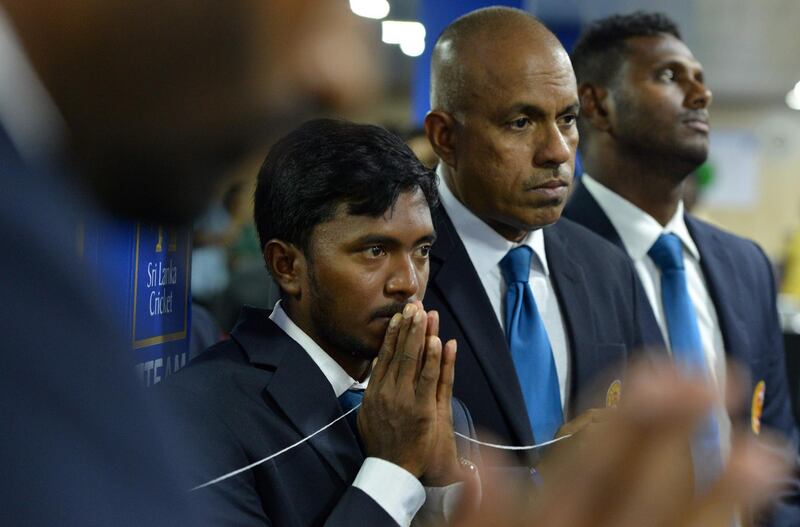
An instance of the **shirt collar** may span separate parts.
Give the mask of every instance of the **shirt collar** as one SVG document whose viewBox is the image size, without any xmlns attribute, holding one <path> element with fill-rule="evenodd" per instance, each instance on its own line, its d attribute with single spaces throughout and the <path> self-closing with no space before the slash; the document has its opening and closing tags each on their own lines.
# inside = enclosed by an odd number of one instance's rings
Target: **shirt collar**
<svg viewBox="0 0 800 527">
<path fill-rule="evenodd" d="M 589 174 L 584 174 L 581 182 L 598 203 L 606 214 L 619 235 L 630 257 L 636 261 L 643 259 L 661 234 L 666 233 L 674 233 L 681 241 L 683 246 L 695 260 L 700 261 L 700 255 L 696 245 L 690 235 L 684 219 L 684 204 L 680 200 L 676 212 L 666 225 L 662 227 L 653 217 L 595 180 Z"/>
<path fill-rule="evenodd" d="M 351 388 L 365 388 L 369 379 L 361 383 L 355 380 L 327 353 L 310 337 L 294 323 L 283 309 L 279 300 L 275 305 L 269 318 L 291 338 L 304 349 L 319 368 L 330 383 L 337 398 Z"/>
<path fill-rule="evenodd" d="M 65 127 L 61 115 L 44 87 L 41 83 L 16 35 L 13 25 L 2 8 L 0 8 L 0 119 L 15 147 L 26 162 L 39 163 L 57 156 L 62 145 Z"/>
<path fill-rule="evenodd" d="M 456 229 L 479 276 L 483 276 L 497 268 L 500 262 L 511 249 L 523 245 L 528 245 L 536 256 L 533 260 L 535 266 L 547 276 L 549 272 L 542 228 L 531 231 L 521 242 L 512 242 L 504 238 L 471 211 L 457 199 L 447 185 L 442 174 L 442 167 L 441 163 L 437 166 L 438 184 L 440 202 L 448 214 Z"/>
</svg>

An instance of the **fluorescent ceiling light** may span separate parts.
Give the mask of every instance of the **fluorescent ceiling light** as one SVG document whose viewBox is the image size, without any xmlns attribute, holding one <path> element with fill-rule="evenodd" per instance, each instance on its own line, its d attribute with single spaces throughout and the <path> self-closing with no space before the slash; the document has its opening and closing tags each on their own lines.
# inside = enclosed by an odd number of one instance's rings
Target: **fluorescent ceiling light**
<svg viewBox="0 0 800 527">
<path fill-rule="evenodd" d="M 798 82 L 793 89 L 788 92 L 785 100 L 788 107 L 794 110 L 800 110 L 800 82 Z"/>
<path fill-rule="evenodd" d="M 352 12 L 357 15 L 362 17 L 374 19 L 383 19 L 390 13 L 390 5 L 387 0 L 349 0 L 349 4 Z"/>
<path fill-rule="evenodd" d="M 399 46 L 402 52 L 408 56 L 415 57 L 420 56 L 424 52 L 425 48 L 425 43 L 424 38 L 415 40 L 401 42 Z"/>
<path fill-rule="evenodd" d="M 414 57 L 421 55 L 424 52 L 426 31 L 424 25 L 418 22 L 404 21 L 382 21 L 382 42 L 389 44 L 398 44 L 403 52 L 407 55 Z"/>
</svg>

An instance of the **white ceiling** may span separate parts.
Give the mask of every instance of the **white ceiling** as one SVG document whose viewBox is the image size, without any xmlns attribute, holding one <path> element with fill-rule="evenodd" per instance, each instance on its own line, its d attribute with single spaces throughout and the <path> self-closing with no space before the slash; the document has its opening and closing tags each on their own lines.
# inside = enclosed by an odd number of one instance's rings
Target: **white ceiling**
<svg viewBox="0 0 800 527">
<path fill-rule="evenodd" d="M 528 0 L 527 7 L 545 21 L 556 22 L 585 22 L 614 13 L 624 13 L 639 9 L 663 11 L 672 17 L 679 25 L 686 41 L 697 58 L 704 64 L 707 79 L 718 101 L 771 103 L 782 104 L 786 93 L 800 80 L 800 0 Z"/>
</svg>

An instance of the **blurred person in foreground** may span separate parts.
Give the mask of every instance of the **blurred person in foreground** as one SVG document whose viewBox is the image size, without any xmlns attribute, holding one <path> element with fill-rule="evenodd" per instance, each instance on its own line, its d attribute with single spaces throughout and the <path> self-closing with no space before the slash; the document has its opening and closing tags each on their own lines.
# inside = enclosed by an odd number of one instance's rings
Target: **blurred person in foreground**
<svg viewBox="0 0 800 527">
<path fill-rule="evenodd" d="M 296 107 L 313 108 L 341 102 L 373 77 L 359 75 L 362 63 L 350 12 L 333 2 L 262 1 L 240 0 L 218 3 L 177 0 L 166 3 L 147 0 L 0 0 L 0 230 L 5 240 L 0 265 L 2 360 L 0 368 L 0 466 L 0 525 L 179 525 L 204 523 L 202 512 L 192 520 L 175 459 L 183 453 L 166 449 L 175 439 L 175 433 L 146 402 L 142 387 L 134 379 L 128 339 L 121 335 L 95 287 L 103 271 L 77 259 L 78 219 L 105 221 L 106 216 L 165 222 L 186 222 L 203 207 L 220 178 L 253 149 L 260 147 Z M 333 60 L 326 50 L 335 49 L 353 63 Z"/>
<path fill-rule="evenodd" d="M 630 367 L 626 381 L 626 388 L 617 411 L 601 425 L 589 429 L 580 449 L 571 444 L 563 450 L 557 450 L 544 461 L 547 476 L 542 486 L 532 493 L 499 477 L 497 472 L 479 470 L 482 498 L 480 507 L 475 506 L 478 490 L 473 479 L 468 481 L 468 490 L 455 525 L 459 527 L 538 527 L 730 527 L 736 511 L 743 508 L 758 510 L 768 505 L 780 491 L 782 483 L 790 472 L 796 454 L 772 438 L 755 438 L 744 430 L 734 431 L 730 463 L 717 475 L 708 492 L 699 498 L 686 490 L 686 478 L 681 466 L 685 457 L 685 447 L 710 409 L 725 404 L 714 384 L 689 377 L 669 364 L 657 362 Z M 735 378 L 728 386 L 727 400 L 730 413 L 737 414 L 743 405 L 750 405 L 747 383 Z M 482 458 L 495 455 L 488 449 L 483 449 Z M 491 466 L 503 463 L 489 460 Z"/>
<path fill-rule="evenodd" d="M 281 299 L 272 311 L 245 306 L 230 339 L 213 347 L 157 388 L 166 406 L 173 410 L 208 462 L 190 469 L 196 486 L 270 456 L 324 427 L 363 400 L 356 417 L 342 420 L 304 444 L 229 479 L 193 491 L 199 504 L 212 497 L 217 506 L 209 514 L 214 524 L 291 526 L 332 525 L 408 526 L 425 503 L 423 514 L 443 513 L 447 493 L 458 489 L 450 486 L 468 475 L 457 461 L 454 427 L 464 435 L 475 435 L 463 404 L 451 400 L 456 343 L 439 341 L 437 315 L 420 307 L 427 283 L 429 251 L 435 239 L 430 210 L 437 202 L 435 173 L 424 167 L 400 138 L 380 127 L 319 118 L 304 124 L 273 145 L 259 174 L 254 213 L 266 266 L 281 288 Z M 475 458 L 469 443 L 462 445 L 460 455 Z"/>
<path fill-rule="evenodd" d="M 782 337 L 777 314 L 774 278 L 769 260 L 757 245 L 708 224 L 685 212 L 681 195 L 687 176 L 707 159 L 709 144 L 709 107 L 713 98 L 704 78 L 703 68 L 684 43 L 675 24 L 664 15 L 639 12 L 597 20 L 584 31 L 572 53 L 581 102 L 580 132 L 585 174 L 565 210 L 565 216 L 589 228 L 627 252 L 652 307 L 646 315 L 658 324 L 660 335 L 677 365 L 687 373 L 708 379 L 724 393 L 726 381 L 726 364 L 731 360 L 748 368 L 752 379 L 748 392 L 751 403 L 742 416 L 732 418 L 722 407 L 714 409 L 700 425 L 691 443 L 696 491 L 703 492 L 722 467 L 730 446 L 732 425 L 739 422 L 757 436 L 765 428 L 782 433 L 796 446 L 798 436 L 790 405 Z M 800 525 L 800 482 L 791 480 L 784 499 L 756 523 L 767 525 Z"/>
<path fill-rule="evenodd" d="M 579 108 L 575 79 L 567 54 L 555 36 L 529 13 L 501 6 L 476 10 L 452 22 L 437 40 L 432 57 L 431 110 L 425 120 L 426 133 L 439 159 L 441 205 L 434 216 L 438 239 L 431 252 L 431 278 L 425 306 L 439 311 L 442 335 L 457 340 L 459 347 L 454 391 L 467 405 L 477 425 L 506 445 L 528 446 L 577 432 L 602 419 L 607 407 L 614 405 L 623 387 L 625 362 L 642 350 L 644 341 L 638 311 L 645 301 L 631 265 L 618 249 L 585 228 L 560 218 L 572 179 L 578 136 L 576 120 Z M 522 464 L 537 463 L 539 451 L 520 451 Z"/>
</svg>

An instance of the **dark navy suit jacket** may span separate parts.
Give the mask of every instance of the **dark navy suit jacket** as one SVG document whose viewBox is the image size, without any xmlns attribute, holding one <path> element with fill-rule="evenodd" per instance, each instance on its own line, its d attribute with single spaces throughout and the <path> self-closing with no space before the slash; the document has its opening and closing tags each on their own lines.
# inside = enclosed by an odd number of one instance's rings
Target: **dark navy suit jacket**
<svg viewBox="0 0 800 527">
<path fill-rule="evenodd" d="M 565 219 L 543 230 L 548 264 L 564 322 L 570 350 L 570 373 L 568 419 L 589 408 L 606 406 L 606 394 L 612 382 L 623 379 L 624 365 L 632 355 L 641 351 L 643 340 L 639 315 L 641 307 L 646 300 L 630 263 L 620 251 L 584 228 Z M 503 330 L 463 244 L 446 212 L 441 207 L 433 212 L 437 238 L 431 253 L 430 276 L 424 303 L 427 309 L 436 310 L 440 313 L 440 334 L 443 339 L 456 338 L 458 345 L 454 393 L 468 406 L 480 436 L 482 431 L 490 432 L 490 438 L 507 444 L 522 445 L 532 444 L 534 439 L 523 397 Z M 524 461 L 536 459 L 522 456 Z"/>
<path fill-rule="evenodd" d="M 268 318 L 270 312 L 245 306 L 229 340 L 216 344 L 157 388 L 167 404 L 173 407 L 205 454 L 206 463 L 193 471 L 197 485 L 266 457 L 313 433 L 342 414 L 342 410 L 324 374 L 300 346 Z M 346 420 L 341 420 L 329 429 L 283 455 L 218 484 L 195 492 L 198 501 L 213 500 L 212 521 L 213 525 L 336 526 L 395 526 L 395 522 L 371 497 L 351 484 L 365 458 Z M 462 433 L 474 435 L 471 421 L 463 405 L 454 402 L 454 427 Z M 459 452 L 466 457 L 475 457 L 475 450 L 459 440 Z"/>
<path fill-rule="evenodd" d="M 786 373 L 782 334 L 779 323 L 775 299 L 776 291 L 771 265 L 762 250 L 754 243 L 726 232 L 687 214 L 685 220 L 689 232 L 696 244 L 701 257 L 700 263 L 718 318 L 727 356 L 749 369 L 752 381 L 748 394 L 752 394 L 758 382 L 765 381 L 766 389 L 761 423 L 766 427 L 780 432 L 797 446 L 798 434 L 791 409 Z M 564 211 L 565 216 L 589 228 L 624 250 L 623 242 L 604 211 L 583 185 L 578 185 Z M 776 508 L 770 525 L 800 525 L 800 482 L 794 481 L 787 497 L 793 504 Z M 742 417 L 747 429 L 751 429 L 751 407 L 749 400 Z M 648 305 L 649 323 L 655 323 L 655 317 Z"/>
</svg>

